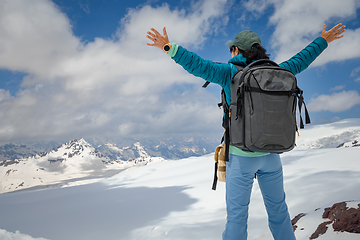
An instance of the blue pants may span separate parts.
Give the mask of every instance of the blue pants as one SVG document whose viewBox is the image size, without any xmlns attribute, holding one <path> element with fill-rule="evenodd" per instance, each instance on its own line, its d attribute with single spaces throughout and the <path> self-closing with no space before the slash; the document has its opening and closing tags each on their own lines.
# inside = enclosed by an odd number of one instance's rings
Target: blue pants
<svg viewBox="0 0 360 240">
<path fill-rule="evenodd" d="M 248 210 L 254 177 L 256 173 L 268 216 L 268 221 L 269 227 L 275 240 L 294 240 L 295 238 L 291 221 L 285 201 L 285 195 L 283 185 L 283 175 L 281 162 L 278 154 L 269 154 L 269 155 L 258 157 L 243 157 L 230 154 L 226 172 L 226 193 L 227 215 L 227 222 L 225 231 L 223 233 L 223 240 L 247 240 L 247 228 Z"/>
</svg>

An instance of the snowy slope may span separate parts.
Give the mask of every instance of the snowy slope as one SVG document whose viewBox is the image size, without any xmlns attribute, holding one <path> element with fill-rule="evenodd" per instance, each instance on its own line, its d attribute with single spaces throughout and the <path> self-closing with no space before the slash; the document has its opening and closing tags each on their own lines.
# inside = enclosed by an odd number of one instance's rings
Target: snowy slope
<svg viewBox="0 0 360 240">
<path fill-rule="evenodd" d="M 130 168 L 116 175 L 98 182 L 80 186 L 0 194 L 0 207 L 1 211 L 0 226 L 0 240 L 21 240 L 37 238 L 69 240 L 87 239 L 128 240 L 137 239 L 156 240 L 169 239 L 174 240 L 197 239 L 211 240 L 220 239 L 226 220 L 224 183 L 219 183 L 217 191 L 211 191 L 214 164 L 212 155 L 173 161 L 165 161 L 151 164 L 138 168 Z M 292 218 L 301 213 L 307 214 L 296 223 L 298 227 L 295 233 L 298 240 L 308 240 L 320 224 L 327 220 L 321 217 L 324 209 L 330 207 L 335 203 L 348 201 L 348 207 L 356 208 L 360 200 L 360 147 L 325 148 L 315 149 L 308 145 L 308 149 L 298 149 L 291 152 L 282 154 L 287 201 Z M 267 217 L 258 185 L 255 180 L 250 206 L 249 223 L 249 240 L 272 240 L 267 225 Z M 356 128 L 357 122 L 350 119 L 339 131 L 338 123 L 322 126 L 323 130 L 318 139 L 328 137 L 335 139 L 343 133 Z M 333 231 L 330 224 L 327 232 L 316 239 L 323 240 L 360 240 L 360 234 Z M 314 128 L 300 131 L 302 141 L 307 144 L 317 142 Z M 353 140 L 339 137 L 344 142 L 353 142 Z M 4 238 L 10 234 L 14 238 Z"/>
<path fill-rule="evenodd" d="M 360 118 L 356 118 L 352 119 L 346 119 L 332 123 L 320 125 L 306 125 L 304 129 L 299 130 L 300 135 L 297 139 L 297 149 L 304 149 L 331 148 L 338 147 L 344 144 L 351 146 L 354 141 L 360 142 Z"/>
</svg>

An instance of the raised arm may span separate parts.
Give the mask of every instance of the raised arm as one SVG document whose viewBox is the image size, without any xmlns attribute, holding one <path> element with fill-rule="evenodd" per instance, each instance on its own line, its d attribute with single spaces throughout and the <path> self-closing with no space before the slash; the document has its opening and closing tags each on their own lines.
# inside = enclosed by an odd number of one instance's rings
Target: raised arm
<svg viewBox="0 0 360 240">
<path fill-rule="evenodd" d="M 329 43 L 335 40 L 339 39 L 343 37 L 341 34 L 345 32 L 345 26 L 340 23 L 328 31 L 326 31 L 326 25 L 325 23 L 322 31 L 321 36 L 317 38 L 301 51 L 288 60 L 278 65 L 289 70 L 295 74 L 297 74 L 301 72 L 307 68 L 327 47 Z"/>
<path fill-rule="evenodd" d="M 227 83 L 228 85 L 228 79 L 231 79 L 233 70 L 231 65 L 223 63 L 216 63 L 212 61 L 203 59 L 195 53 L 191 52 L 180 46 L 174 43 L 170 44 L 168 37 L 165 26 L 163 29 L 163 35 L 153 28 L 150 28 L 152 32 L 148 31 L 147 34 L 147 38 L 154 42 L 152 43 L 147 43 L 148 46 L 153 46 L 161 49 L 166 52 L 171 56 L 174 61 L 180 65 L 187 71 L 191 74 L 195 76 L 203 78 L 204 80 L 218 84 L 224 88 Z M 163 49 L 166 45 L 170 46 L 170 49 Z"/>
</svg>

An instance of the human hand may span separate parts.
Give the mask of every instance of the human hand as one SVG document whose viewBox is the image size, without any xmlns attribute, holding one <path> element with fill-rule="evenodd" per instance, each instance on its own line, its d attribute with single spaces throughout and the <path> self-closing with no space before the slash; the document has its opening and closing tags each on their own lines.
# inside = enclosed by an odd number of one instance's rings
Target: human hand
<svg viewBox="0 0 360 240">
<path fill-rule="evenodd" d="M 161 35 L 158 31 L 153 28 L 151 28 L 151 31 L 153 32 L 148 31 L 147 34 L 149 35 L 145 36 L 152 41 L 154 42 L 152 43 L 147 43 L 148 46 L 152 46 L 156 47 L 160 49 L 163 49 L 164 45 L 169 43 L 169 40 L 166 32 L 166 28 L 164 26 L 163 31 L 163 35 Z"/>
<path fill-rule="evenodd" d="M 347 27 L 341 23 L 338 24 L 328 31 L 326 31 L 326 24 L 324 24 L 323 29 L 321 34 L 321 38 L 322 37 L 326 40 L 328 44 L 333 41 L 337 39 L 339 39 L 343 37 L 345 35 L 339 35 L 341 34 L 344 32 L 345 32 L 346 29 L 343 28 Z"/>
</svg>

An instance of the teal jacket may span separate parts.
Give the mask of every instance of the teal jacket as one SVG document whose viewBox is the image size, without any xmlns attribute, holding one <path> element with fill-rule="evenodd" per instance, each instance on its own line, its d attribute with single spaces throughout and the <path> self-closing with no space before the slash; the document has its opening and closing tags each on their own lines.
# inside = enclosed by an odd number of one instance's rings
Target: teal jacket
<svg viewBox="0 0 360 240">
<path fill-rule="evenodd" d="M 227 102 L 230 106 L 231 101 L 230 94 L 231 80 L 237 71 L 236 65 L 241 65 L 246 66 L 246 59 L 240 54 L 232 58 L 226 63 L 216 63 L 212 61 L 203 59 L 193 52 L 188 51 L 184 48 L 173 43 L 172 47 L 176 50 L 172 52 L 172 59 L 190 73 L 207 81 L 218 84 L 224 89 Z M 304 70 L 326 49 L 328 45 L 325 39 L 321 37 L 318 37 L 311 43 L 298 53 L 288 60 L 279 64 L 279 66 L 284 68 L 296 75 Z"/>
</svg>

